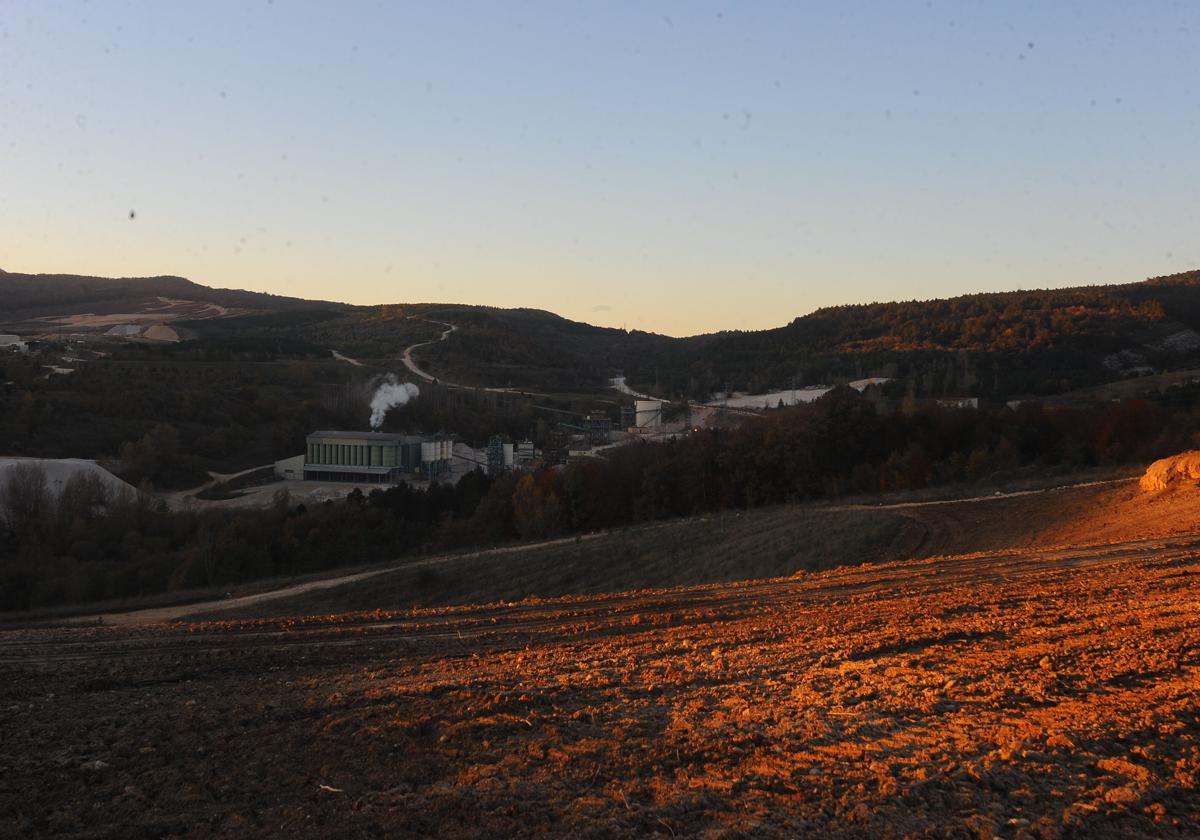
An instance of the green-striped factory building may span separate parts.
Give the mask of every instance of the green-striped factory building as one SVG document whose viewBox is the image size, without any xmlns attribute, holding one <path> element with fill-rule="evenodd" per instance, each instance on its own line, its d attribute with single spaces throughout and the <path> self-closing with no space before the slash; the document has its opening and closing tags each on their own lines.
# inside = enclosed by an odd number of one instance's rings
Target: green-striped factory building
<svg viewBox="0 0 1200 840">
<path fill-rule="evenodd" d="M 389 433 L 340 431 L 318 431 L 308 435 L 303 470 L 304 480 L 391 484 L 415 476 L 432 478 L 449 471 L 453 453 L 453 441 L 446 439 Z"/>
</svg>

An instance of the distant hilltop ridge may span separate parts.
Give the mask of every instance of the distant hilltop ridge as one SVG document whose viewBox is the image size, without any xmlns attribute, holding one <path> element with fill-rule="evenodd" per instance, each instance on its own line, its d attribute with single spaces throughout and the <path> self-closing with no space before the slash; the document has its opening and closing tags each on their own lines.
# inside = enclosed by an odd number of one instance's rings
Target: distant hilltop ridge
<svg viewBox="0 0 1200 840">
<path fill-rule="evenodd" d="M 683 338 L 592 325 L 567 319 L 541 309 L 426 303 L 396 303 L 367 307 L 203 286 L 177 276 L 114 279 L 71 275 L 35 275 L 0 272 L 0 331 L 19 334 L 82 325 L 81 313 L 91 313 L 91 328 L 141 322 L 125 315 L 145 312 L 142 320 L 188 324 L 198 340 L 218 329 L 224 341 L 293 341 L 323 353 L 333 349 L 354 358 L 395 360 L 421 331 L 420 358 L 449 381 L 550 392 L 603 386 L 612 376 L 623 376 L 631 389 L 659 397 L 706 401 L 713 393 L 740 392 L 752 395 L 880 377 L 892 396 L 996 400 L 1047 396 L 1153 373 L 1200 367 L 1200 269 L 1131 283 L 969 294 L 946 299 L 846 305 L 819 309 L 772 330 L 722 332 Z M 448 323 L 458 327 L 449 340 L 432 342 Z"/>
<path fill-rule="evenodd" d="M 25 274 L 0 270 L 0 316 L 10 321 L 14 315 L 36 315 L 29 310 L 52 309 L 91 303 L 164 297 L 217 304 L 221 306 L 272 311 L 321 308 L 350 308 L 347 304 L 309 300 L 260 292 L 208 287 L 178 276 L 166 275 L 147 277 L 110 278 L 69 274 Z"/>
<path fill-rule="evenodd" d="M 177 275 L 113 278 L 84 275 L 49 273 L 29 274 L 0 270 L 0 316 L 35 307 L 140 296 L 164 296 L 245 308 L 271 310 L 308 309 L 352 309 L 453 310 L 500 313 L 532 320 L 551 319 L 575 324 L 550 310 L 531 307 L 505 308 L 487 305 L 429 303 L 401 304 L 390 302 L 364 306 L 237 289 L 206 286 Z M 1161 299 L 1163 288 L 1200 286 L 1200 269 L 1154 277 L 1135 283 L 972 293 L 953 297 L 849 304 L 824 307 L 796 318 L 783 327 L 760 330 L 723 330 L 690 338 L 725 337 L 731 339 L 805 327 L 813 322 L 837 321 L 849 315 L 863 320 L 862 333 L 873 332 L 879 316 L 933 316 L 966 310 L 1018 304 L 1021 310 L 1030 310 L 1030 300 L 1079 307 L 1104 299 L 1115 301 L 1136 298 Z"/>
</svg>

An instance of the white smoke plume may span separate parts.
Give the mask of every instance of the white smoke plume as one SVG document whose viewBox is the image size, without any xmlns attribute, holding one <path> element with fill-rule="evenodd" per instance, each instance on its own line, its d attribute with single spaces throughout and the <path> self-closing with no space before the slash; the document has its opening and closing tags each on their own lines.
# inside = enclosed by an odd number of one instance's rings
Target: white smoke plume
<svg viewBox="0 0 1200 840">
<path fill-rule="evenodd" d="M 417 397 L 419 393 L 418 387 L 410 382 L 401 383 L 394 374 L 389 373 L 377 388 L 370 402 L 371 413 L 370 424 L 373 430 L 379 430 L 389 409 L 406 404 Z"/>
</svg>

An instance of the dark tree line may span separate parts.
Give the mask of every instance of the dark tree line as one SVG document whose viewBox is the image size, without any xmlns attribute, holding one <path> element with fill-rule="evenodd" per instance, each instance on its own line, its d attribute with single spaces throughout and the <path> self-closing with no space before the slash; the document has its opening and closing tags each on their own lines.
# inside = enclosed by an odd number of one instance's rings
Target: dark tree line
<svg viewBox="0 0 1200 840">
<path fill-rule="evenodd" d="M 1072 468 L 1142 462 L 1196 445 L 1196 393 L 1166 404 L 1137 400 L 1086 407 L 1021 406 L 1016 409 L 970 410 L 927 406 L 884 409 L 850 389 L 840 389 L 813 404 L 776 411 L 734 429 L 703 430 L 664 444 L 639 443 L 612 450 L 606 459 L 580 459 L 565 466 L 491 478 L 476 470 L 453 487 L 412 488 L 404 485 L 365 494 L 355 489 L 344 501 L 300 506 L 281 494 L 267 510 L 164 511 L 135 496 L 114 498 L 94 482 L 72 485 L 55 497 L 32 471 L 9 472 L 0 487 L 0 608 L 8 610 L 135 596 L 185 588 L 214 586 L 390 559 L 407 554 L 496 545 L 518 539 L 540 539 L 721 510 L 987 480 L 1033 466 Z"/>
</svg>

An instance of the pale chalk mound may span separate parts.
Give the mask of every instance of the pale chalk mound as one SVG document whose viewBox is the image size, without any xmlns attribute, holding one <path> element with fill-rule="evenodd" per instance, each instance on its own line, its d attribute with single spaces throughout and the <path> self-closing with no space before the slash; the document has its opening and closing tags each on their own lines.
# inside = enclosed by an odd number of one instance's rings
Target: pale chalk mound
<svg viewBox="0 0 1200 840">
<path fill-rule="evenodd" d="M 2 456 L 0 460 L 0 482 L 6 481 L 6 471 L 19 464 L 33 464 L 39 466 L 45 472 L 47 489 L 56 496 L 61 493 L 68 480 L 77 473 L 92 473 L 98 476 L 102 483 L 115 495 L 136 495 L 138 491 L 131 485 L 125 482 L 91 460 L 79 459 L 44 459 Z"/>
<path fill-rule="evenodd" d="M 1140 480 L 1139 485 L 1144 492 L 1160 491 L 1173 486 L 1195 486 L 1200 483 L 1200 451 L 1192 450 L 1155 461 L 1150 465 Z"/>
<path fill-rule="evenodd" d="M 160 324 L 147 328 L 141 335 L 144 339 L 159 341 L 178 342 L 180 337 L 176 330 L 171 327 Z"/>
</svg>

